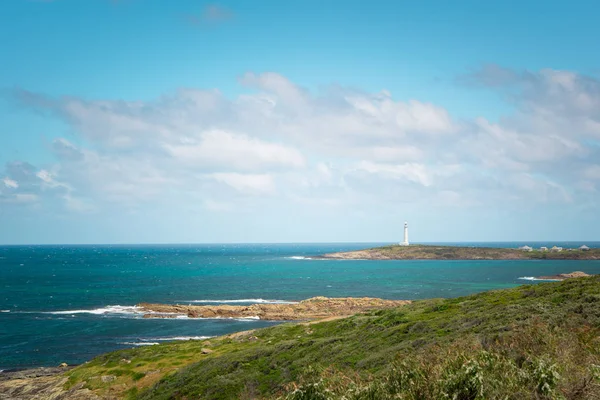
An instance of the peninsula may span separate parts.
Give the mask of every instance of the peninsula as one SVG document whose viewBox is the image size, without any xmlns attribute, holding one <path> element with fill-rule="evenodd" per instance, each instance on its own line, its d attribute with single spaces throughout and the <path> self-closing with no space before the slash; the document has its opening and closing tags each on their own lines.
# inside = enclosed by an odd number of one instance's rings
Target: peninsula
<svg viewBox="0 0 600 400">
<path fill-rule="evenodd" d="M 600 249 L 596 248 L 586 249 L 535 250 L 528 247 L 524 250 L 513 248 L 470 247 L 429 245 L 390 245 L 386 246 L 355 251 L 331 253 L 319 256 L 312 257 L 318 259 L 365 260 L 481 260 L 516 260 L 539 259 L 574 260 L 600 260 Z"/>
<path fill-rule="evenodd" d="M 314 297 L 303 301 L 283 304 L 255 304 L 244 306 L 220 305 L 208 305 L 204 306 L 192 305 L 179 305 L 142 303 L 138 305 L 145 313 L 143 318 L 176 318 L 180 317 L 197 318 L 248 318 L 266 320 L 296 321 L 348 316 L 358 313 L 378 309 L 397 307 L 412 303 L 407 300 L 386 300 L 374 298 L 338 298 Z"/>
</svg>

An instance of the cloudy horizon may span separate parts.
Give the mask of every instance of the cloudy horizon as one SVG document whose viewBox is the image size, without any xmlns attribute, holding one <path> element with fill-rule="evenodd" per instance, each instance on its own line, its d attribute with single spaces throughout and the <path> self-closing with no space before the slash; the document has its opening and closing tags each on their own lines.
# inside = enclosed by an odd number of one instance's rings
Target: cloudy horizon
<svg viewBox="0 0 600 400">
<path fill-rule="evenodd" d="M 6 23 L 0 29 L 3 36 L 23 38 L 9 46 L 0 85 L 4 89 L 0 104 L 0 243 L 178 243 L 293 242 L 389 242 L 401 240 L 403 221 L 409 221 L 412 240 L 420 242 L 547 240 L 600 241 L 600 79 L 597 74 L 598 55 L 573 53 L 571 37 L 581 49 L 597 29 L 588 17 L 595 5 L 577 1 L 569 11 L 582 17 L 578 24 L 554 30 L 566 3 L 557 2 L 523 32 L 519 21 L 529 21 L 537 8 L 514 10 L 507 5 L 471 7 L 464 1 L 442 12 L 452 24 L 405 5 L 383 2 L 370 8 L 351 2 L 344 11 L 326 5 L 315 15 L 311 4 L 284 6 L 262 1 L 255 9 L 234 0 L 221 5 L 184 0 L 176 5 L 150 0 L 93 0 L 85 4 L 67 0 L 41 1 L 11 0 L 1 5 Z M 502 30 L 509 19 L 515 29 Z M 429 2 L 444 10 L 452 6 Z M 526 54 L 535 42 L 535 54 Z M 486 29 L 485 41 L 477 36 Z"/>
</svg>

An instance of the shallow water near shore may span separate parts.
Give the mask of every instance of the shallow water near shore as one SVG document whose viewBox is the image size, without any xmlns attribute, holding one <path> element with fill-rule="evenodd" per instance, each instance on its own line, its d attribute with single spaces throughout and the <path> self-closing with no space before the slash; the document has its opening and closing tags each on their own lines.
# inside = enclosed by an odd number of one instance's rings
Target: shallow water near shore
<svg viewBox="0 0 600 400">
<path fill-rule="evenodd" d="M 310 256 L 331 252 L 354 250 L 381 245 L 375 243 L 359 244 L 308 244 L 85 246 L 0 246 L 0 369 L 81 363 L 101 353 L 126 347 L 151 345 L 171 340 L 197 339 L 276 324 L 252 319 L 144 319 L 135 305 L 141 302 L 197 304 L 219 304 L 286 303 L 317 296 L 338 297 L 378 297 L 388 299 L 414 299 L 461 296 L 486 290 L 510 287 L 533 282 L 518 278 L 550 275 L 578 270 L 593 274 L 600 273 L 600 261 L 544 261 L 540 260 L 468 261 L 427 260 L 421 261 L 311 260 Z M 457 245 L 516 247 L 524 243 L 462 243 Z M 583 243 L 545 243 L 546 246 L 577 247 Z M 591 247 L 600 247 L 600 243 L 587 243 Z"/>
</svg>

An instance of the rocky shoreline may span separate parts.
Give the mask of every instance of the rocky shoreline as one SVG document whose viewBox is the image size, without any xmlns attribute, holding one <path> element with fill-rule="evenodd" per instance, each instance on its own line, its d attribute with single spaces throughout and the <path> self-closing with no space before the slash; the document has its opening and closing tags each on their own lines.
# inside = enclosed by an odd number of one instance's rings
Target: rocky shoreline
<svg viewBox="0 0 600 400">
<path fill-rule="evenodd" d="M 375 309 L 399 307 L 412 302 L 407 300 L 385 300 L 374 298 L 336 298 L 316 297 L 295 303 L 287 304 L 256 304 L 245 306 L 217 305 L 203 306 L 157 304 L 143 303 L 139 305 L 147 312 L 145 318 L 175 318 L 183 316 L 190 318 L 247 318 L 254 317 L 266 320 L 306 320 L 306 332 L 312 332 L 309 325 L 315 323 L 340 318 Z M 80 382 L 72 386 L 66 385 L 69 377 L 66 373 L 73 367 L 62 364 L 57 367 L 47 367 L 22 370 L 13 370 L 0 372 L 0 400 L 44 400 L 48 399 L 61 400 L 100 400 L 101 398 L 86 386 L 85 382 Z M 222 337 L 241 341 L 249 341 L 258 340 L 252 330 L 230 334 Z M 541 277 L 538 279 L 552 279 L 559 280 L 591 276 L 580 271 Z M 114 375 L 101 374 L 89 378 L 108 383 L 116 379 Z M 205 341 L 199 350 L 201 354 L 208 356 L 215 351 L 211 347 L 210 342 Z M 117 392 L 121 389 L 110 387 L 108 398 L 118 398 Z M 123 359 L 124 364 L 132 361 Z"/>
<path fill-rule="evenodd" d="M 145 312 L 144 318 L 178 318 L 182 317 L 193 318 L 241 318 L 280 321 L 288 321 L 311 320 L 332 317 L 349 316 L 361 312 L 378 309 L 402 306 L 412 302 L 407 300 L 386 300 L 375 298 L 338 298 L 314 297 L 300 302 L 287 304 L 254 304 L 245 306 L 229 305 L 177 305 L 142 303 L 137 305 Z"/>
<path fill-rule="evenodd" d="M 407 300 L 384 300 L 376 298 L 337 298 L 315 297 L 300 302 L 288 304 L 254 304 L 246 306 L 216 305 L 203 306 L 142 303 L 138 305 L 145 311 L 144 318 L 176 318 L 180 317 L 195 318 L 255 318 L 263 320 L 294 321 L 308 321 L 327 320 L 345 317 L 358 313 L 371 310 L 403 306 L 412 302 Z M 4 371 L 0 373 L 0 400 L 44 400 L 48 399 L 61 400 L 100 400 L 98 396 L 81 384 L 66 389 L 67 378 L 64 373 L 74 367 L 63 364 L 58 367 L 47 367 L 19 370 Z M 235 338 L 249 335 L 251 341 L 251 331 L 230 334 L 224 337 Z M 208 354 L 213 351 L 209 349 L 202 349 L 203 354 Z M 111 378 L 111 376 L 102 376 L 98 379 Z"/>
<path fill-rule="evenodd" d="M 541 280 L 551 280 L 560 281 L 571 278 L 576 278 L 587 277 L 591 276 L 591 275 L 581 271 L 573 271 L 575 272 L 567 273 L 563 273 L 555 275 L 547 276 L 541 276 L 536 278 L 536 279 Z"/>
<path fill-rule="evenodd" d="M 354 251 L 330 253 L 311 257 L 311 259 L 356 260 L 529 260 L 533 259 L 564 260 L 600 260 L 600 249 L 595 248 L 586 250 L 572 249 L 557 251 L 544 251 L 534 250 L 528 251 L 520 249 L 502 248 L 470 247 L 429 245 L 413 245 L 407 246 L 392 245 L 381 247 Z"/>
</svg>

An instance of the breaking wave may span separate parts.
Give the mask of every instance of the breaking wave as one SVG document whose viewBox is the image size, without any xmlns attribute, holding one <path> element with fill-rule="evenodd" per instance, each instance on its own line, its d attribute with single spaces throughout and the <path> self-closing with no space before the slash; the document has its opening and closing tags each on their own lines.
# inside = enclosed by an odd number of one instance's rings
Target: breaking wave
<svg viewBox="0 0 600 400">
<path fill-rule="evenodd" d="M 115 314 L 142 314 L 147 313 L 137 306 L 125 306 L 115 305 L 113 306 L 107 306 L 102 308 L 92 309 L 67 310 L 61 311 L 57 311 L 41 312 L 44 314 L 62 315 L 81 314 L 92 314 L 96 315 Z"/>
<path fill-rule="evenodd" d="M 260 316 L 238 317 L 206 317 L 208 318 L 200 317 L 190 317 L 186 315 L 181 314 L 177 314 L 173 317 L 165 318 L 149 318 L 148 320 L 158 319 L 162 321 L 179 320 L 199 321 L 222 320 L 232 321 L 247 322 L 255 321 L 260 320 Z M 166 314 L 164 313 L 156 313 L 159 314 Z"/>
<path fill-rule="evenodd" d="M 561 281 L 558 279 L 545 279 L 533 277 L 519 277 L 518 279 L 522 280 L 533 281 Z"/>
<path fill-rule="evenodd" d="M 145 338 L 141 338 L 140 341 L 143 342 L 150 342 L 171 341 L 176 341 L 197 340 L 203 340 L 212 338 L 215 336 L 176 336 L 174 337 L 163 337 Z"/>
<path fill-rule="evenodd" d="M 157 345 L 160 343 L 156 342 L 119 342 L 119 344 L 133 346 L 148 346 Z"/>
</svg>

